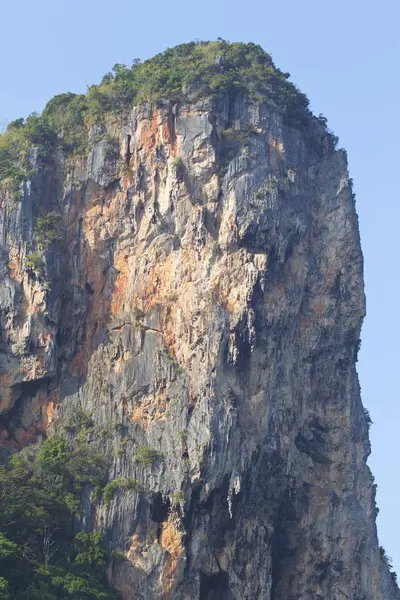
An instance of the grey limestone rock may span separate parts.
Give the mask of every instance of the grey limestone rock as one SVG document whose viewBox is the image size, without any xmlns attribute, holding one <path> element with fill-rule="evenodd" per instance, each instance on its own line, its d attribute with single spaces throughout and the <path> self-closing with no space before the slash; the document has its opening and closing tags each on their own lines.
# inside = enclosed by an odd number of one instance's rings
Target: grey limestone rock
<svg viewBox="0 0 400 600">
<path fill-rule="evenodd" d="M 8 444 L 22 445 L 32 439 L 31 430 L 56 429 L 69 412 L 86 411 L 94 422 L 88 438 L 110 458 L 109 479 L 134 478 L 138 487 L 118 490 L 109 505 L 93 500 L 89 485 L 83 492 L 79 528 L 103 530 L 110 548 L 126 555 L 109 567 L 109 578 L 127 600 L 171 598 L 178 600 L 395 600 L 399 592 L 380 554 L 376 530 L 373 479 L 366 463 L 370 447 L 355 365 L 361 325 L 364 314 L 363 265 L 357 219 L 345 151 L 335 149 L 330 135 L 316 118 L 301 130 L 287 125 L 281 116 L 243 96 L 227 98 L 222 102 L 154 109 L 149 105 L 137 106 L 126 119 L 109 124 L 107 134 L 114 142 L 112 157 L 94 131 L 89 158 L 66 167 L 64 156 L 57 156 L 56 181 L 38 180 L 25 193 L 18 209 L 7 198 L 1 203 L 0 306 L 1 342 L 1 406 Z M 66 245 L 47 250 L 43 276 L 28 273 L 25 264 L 36 207 L 60 210 Z"/>
</svg>

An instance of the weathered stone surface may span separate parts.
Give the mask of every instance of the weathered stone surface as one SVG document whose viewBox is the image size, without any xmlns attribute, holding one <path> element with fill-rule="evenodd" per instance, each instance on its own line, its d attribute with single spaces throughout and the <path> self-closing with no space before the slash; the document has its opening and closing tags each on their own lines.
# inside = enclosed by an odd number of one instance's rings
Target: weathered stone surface
<svg viewBox="0 0 400 600">
<path fill-rule="evenodd" d="M 343 600 L 392 600 L 399 594 L 380 555 L 376 533 L 373 480 L 366 463 L 370 448 L 355 366 L 361 323 L 364 315 L 363 268 L 357 220 L 344 151 L 336 151 L 320 123 L 311 132 L 290 128 L 279 115 L 242 97 L 226 100 L 219 105 L 173 106 L 155 110 L 148 105 L 135 108 L 126 121 L 108 122 L 108 137 L 119 140 L 120 158 L 108 158 L 105 144 L 94 130 L 89 158 L 70 163 L 60 154 L 53 174 L 37 174 L 17 205 L 4 193 L 0 204 L 1 443 L 19 447 L 56 426 L 67 412 L 82 409 L 96 422 L 90 441 L 102 447 L 112 461 L 109 478 L 134 477 L 142 489 L 117 492 L 110 506 L 92 503 L 90 488 L 82 496 L 81 527 L 103 529 L 111 549 L 126 553 L 126 560 L 113 562 L 109 575 L 126 600 L 176 599 Z M 39 278 L 25 268 L 35 214 L 60 209 L 65 241 L 46 250 L 44 274 Z"/>
</svg>

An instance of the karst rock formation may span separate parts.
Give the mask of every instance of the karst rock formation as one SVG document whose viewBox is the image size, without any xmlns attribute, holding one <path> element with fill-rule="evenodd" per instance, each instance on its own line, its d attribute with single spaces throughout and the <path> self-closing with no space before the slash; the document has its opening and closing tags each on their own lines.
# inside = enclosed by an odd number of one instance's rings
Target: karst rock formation
<svg viewBox="0 0 400 600">
<path fill-rule="evenodd" d="M 133 478 L 139 485 L 118 489 L 106 504 L 89 483 L 83 486 L 76 529 L 103 532 L 108 551 L 121 553 L 107 567 L 108 579 L 125 600 L 175 599 L 180 600 L 397 600 L 398 590 L 379 549 L 375 520 L 375 485 L 366 461 L 369 454 L 368 419 L 362 405 L 356 367 L 361 325 L 365 312 L 363 264 L 355 202 L 346 156 L 322 117 L 316 118 L 307 109 L 296 119 L 265 94 L 260 98 L 244 85 L 199 93 L 200 84 L 182 85 L 182 98 L 140 99 L 119 112 L 104 108 L 102 124 L 86 122 L 87 152 L 76 154 L 65 149 L 61 129 L 46 160 L 33 139 L 27 157 L 29 172 L 13 191 L 4 179 L 0 197 L 0 405 L 1 445 L 15 452 L 54 434 L 67 415 L 89 415 L 86 440 L 109 459 L 107 481 Z M 230 70 L 221 50 L 211 60 L 222 75 Z"/>
</svg>

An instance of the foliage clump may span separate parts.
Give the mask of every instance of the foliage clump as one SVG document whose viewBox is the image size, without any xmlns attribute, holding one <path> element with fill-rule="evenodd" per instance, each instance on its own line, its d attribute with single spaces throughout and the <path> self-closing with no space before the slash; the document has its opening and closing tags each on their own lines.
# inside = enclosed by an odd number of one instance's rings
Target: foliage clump
<svg viewBox="0 0 400 600">
<path fill-rule="evenodd" d="M 106 460 L 86 442 L 81 440 L 74 446 L 62 435 L 57 434 L 49 438 L 39 447 L 29 447 L 12 457 L 8 466 L 0 467 L 0 586 L 1 598 L 20 600 L 27 598 L 53 600 L 70 599 L 95 600 L 118 599 L 120 595 L 107 584 L 105 570 L 108 560 L 101 533 L 74 533 L 74 514 L 78 511 L 82 486 L 86 483 L 96 484 L 105 480 Z"/>
<path fill-rule="evenodd" d="M 79 95 L 71 93 L 65 93 L 56 96 L 48 102 L 42 114 L 42 118 L 52 129 L 58 133 L 59 142 L 64 152 L 78 155 L 82 155 L 86 154 L 88 147 L 87 125 L 85 119 L 88 108 L 87 100 L 85 95 Z"/>
<path fill-rule="evenodd" d="M 157 104 L 168 102 L 194 102 L 208 98 L 218 99 L 228 94 L 232 97 L 239 93 L 247 93 L 253 101 L 266 103 L 272 108 L 282 114 L 287 121 L 296 126 L 309 119 L 308 99 L 288 79 L 289 75 L 276 68 L 270 55 L 254 43 L 231 43 L 219 39 L 213 42 L 191 42 L 173 47 L 143 62 L 136 58 L 130 67 L 120 64 L 114 65 L 112 71 L 106 74 L 100 84 L 91 86 L 86 95 L 69 93 L 60 94 L 49 101 L 41 115 L 33 114 L 26 119 L 18 119 L 9 124 L 5 133 L 0 136 L 0 179 L 11 191 L 16 192 L 24 180 L 29 179 L 33 168 L 33 157 L 32 148 L 36 149 L 35 161 L 43 167 L 53 163 L 56 149 L 61 149 L 66 155 L 85 156 L 89 146 L 89 130 L 92 124 L 103 125 L 107 113 L 120 114 L 145 101 Z M 116 144 L 111 144 L 106 150 L 110 155 L 118 157 Z"/>
<path fill-rule="evenodd" d="M 105 76 L 99 85 L 90 87 L 87 94 L 88 110 L 91 119 L 98 120 L 107 112 L 119 112 L 135 103 L 146 101 L 157 103 L 164 101 L 179 102 L 186 99 L 192 102 L 206 98 L 217 98 L 227 94 L 248 93 L 252 99 L 258 102 L 266 102 L 290 120 L 298 124 L 309 115 L 307 98 L 288 79 L 289 75 L 276 68 L 270 56 L 260 46 L 253 43 L 230 43 L 220 39 L 214 42 L 191 42 L 171 48 L 142 63 L 136 59 L 130 68 L 124 65 L 118 64 Z"/>
<path fill-rule="evenodd" d="M 186 499 L 184 492 L 180 491 L 178 491 L 173 494 L 172 495 L 172 500 L 173 504 L 179 504 L 183 505 L 185 503 Z"/>
<path fill-rule="evenodd" d="M 137 492 L 141 492 L 141 487 L 138 481 L 131 477 L 118 477 L 108 483 L 105 487 L 103 491 L 103 500 L 105 505 L 109 506 L 114 497 L 116 492 L 120 490 L 125 493 L 130 490 L 133 490 Z"/>
<path fill-rule="evenodd" d="M 61 239 L 60 222 L 60 214 L 55 211 L 51 211 L 37 218 L 34 227 L 33 233 L 37 246 L 42 250 L 46 249 L 52 243 Z"/>
<path fill-rule="evenodd" d="M 26 259 L 25 266 L 27 270 L 33 273 L 39 278 L 43 275 L 45 268 L 45 263 L 41 254 L 54 242 L 60 241 L 62 239 L 60 218 L 60 214 L 55 211 L 51 211 L 37 217 L 35 223 L 33 230 L 33 237 L 34 245 L 37 249 L 33 250 L 27 254 Z M 50 289 L 48 281 L 43 287 L 48 289 Z"/>
<path fill-rule="evenodd" d="M 373 423 L 369 410 L 366 408 L 364 408 L 364 414 L 368 430 L 369 430 L 371 426 Z"/>
<path fill-rule="evenodd" d="M 26 119 L 17 119 L 9 124 L 5 133 L 0 136 L 0 183 L 16 197 L 24 181 L 28 179 L 32 175 L 33 159 L 33 147 L 38 148 L 37 157 L 41 162 L 44 168 L 49 162 L 56 146 L 57 140 L 57 135 L 54 129 L 40 116 L 34 113 Z"/>
<path fill-rule="evenodd" d="M 380 546 L 379 548 L 381 560 L 385 563 L 389 571 L 392 578 L 393 582 L 397 587 L 398 584 L 397 577 L 397 573 L 393 570 L 393 566 L 392 559 L 386 552 L 384 548 L 385 547 Z"/>
<path fill-rule="evenodd" d="M 153 460 L 159 456 L 159 454 L 157 451 L 146 446 L 142 446 L 137 449 L 133 457 L 135 462 L 137 462 L 143 466 L 152 466 Z"/>
<path fill-rule="evenodd" d="M 94 423 L 92 417 L 88 413 L 81 409 L 72 410 L 65 415 L 63 422 L 63 429 L 69 433 L 74 433 L 74 434 L 83 430 L 86 431 L 94 427 Z"/>
<path fill-rule="evenodd" d="M 26 256 L 26 269 L 33 272 L 39 277 L 43 272 L 44 266 L 44 262 L 38 251 L 34 251 Z"/>
<path fill-rule="evenodd" d="M 177 169 L 181 168 L 183 164 L 182 158 L 179 156 L 178 156 L 173 159 L 173 166 Z"/>
</svg>

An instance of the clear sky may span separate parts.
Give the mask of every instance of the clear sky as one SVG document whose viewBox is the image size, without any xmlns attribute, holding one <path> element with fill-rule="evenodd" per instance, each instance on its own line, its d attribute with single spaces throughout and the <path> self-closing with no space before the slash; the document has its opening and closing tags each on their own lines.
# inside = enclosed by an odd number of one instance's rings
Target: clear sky
<svg viewBox="0 0 400 600">
<path fill-rule="evenodd" d="M 354 179 L 364 255 L 368 315 L 363 328 L 359 367 L 364 405 L 369 409 L 374 423 L 371 429 L 372 451 L 369 463 L 376 478 L 380 511 L 378 522 L 380 542 L 394 559 L 395 567 L 400 576 L 400 486 L 398 460 L 400 453 L 400 413 L 398 373 L 400 369 L 400 273 L 399 269 L 400 205 L 398 176 L 400 172 L 400 86 L 399 71 L 400 49 L 400 0 L 273 0 L 222 1 L 218 0 L 130 2 L 126 0 L 0 0 L 0 124 L 41 109 L 52 96 L 65 91 L 84 92 L 87 86 L 98 81 L 116 62 L 130 64 L 134 57 L 147 58 L 169 46 L 195 39 L 214 39 L 221 37 L 230 41 L 255 41 L 271 53 L 278 67 L 291 73 L 292 79 L 309 97 L 315 114 L 322 112 L 348 152 L 351 172 Z"/>
</svg>

